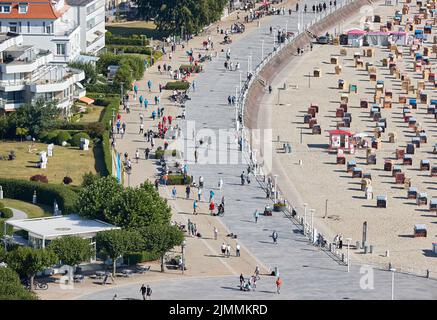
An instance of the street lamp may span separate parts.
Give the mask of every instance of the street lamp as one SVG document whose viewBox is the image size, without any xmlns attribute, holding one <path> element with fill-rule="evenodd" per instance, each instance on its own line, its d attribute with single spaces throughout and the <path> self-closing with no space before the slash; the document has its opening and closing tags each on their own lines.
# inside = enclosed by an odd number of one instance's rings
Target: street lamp
<svg viewBox="0 0 437 320">
<path fill-rule="evenodd" d="M 304 235 L 306 234 L 306 230 L 307 218 L 306 220 L 307 214 L 307 208 L 308 204 L 306 203 L 302 204 L 304 205 Z"/>
<path fill-rule="evenodd" d="M 350 272 L 350 258 L 349 253 L 351 238 L 348 238 L 346 239 L 347 243 L 347 272 Z"/>
<path fill-rule="evenodd" d="M 274 176 L 274 190 L 275 188 L 274 200 L 275 204 L 277 201 L 277 180 L 278 176 L 276 173 Z"/>
<path fill-rule="evenodd" d="M 182 274 L 184 274 L 185 264 L 185 251 L 186 245 L 186 241 L 185 239 L 182 243 L 181 248 L 182 256 L 181 260 L 182 258 Z"/>
<path fill-rule="evenodd" d="M 310 210 L 311 214 L 311 239 L 313 243 L 314 241 L 314 215 L 315 209 L 312 209 Z"/>
<path fill-rule="evenodd" d="M 394 277 L 396 270 L 395 268 L 391 268 L 389 269 L 392 273 L 391 289 L 391 300 L 394 300 Z"/>
</svg>

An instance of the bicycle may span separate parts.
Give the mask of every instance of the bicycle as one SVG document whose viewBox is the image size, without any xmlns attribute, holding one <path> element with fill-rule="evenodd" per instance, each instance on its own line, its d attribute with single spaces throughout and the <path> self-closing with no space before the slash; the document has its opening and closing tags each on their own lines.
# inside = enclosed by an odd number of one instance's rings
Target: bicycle
<svg viewBox="0 0 437 320">
<path fill-rule="evenodd" d="M 39 290 L 47 290 L 48 288 L 48 284 L 45 282 L 39 282 L 35 280 L 34 281 L 34 289 Z M 25 281 L 25 285 L 26 289 L 30 290 L 31 288 L 30 283 L 29 281 Z"/>
</svg>

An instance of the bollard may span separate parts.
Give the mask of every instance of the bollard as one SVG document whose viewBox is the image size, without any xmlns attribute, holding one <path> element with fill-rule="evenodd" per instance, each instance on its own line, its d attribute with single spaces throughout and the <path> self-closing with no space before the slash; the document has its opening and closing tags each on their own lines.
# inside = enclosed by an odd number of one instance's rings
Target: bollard
<svg viewBox="0 0 437 320">
<path fill-rule="evenodd" d="M 370 246 L 366 245 L 364 247 L 364 254 L 367 254 L 368 252 L 369 247 Z"/>
<path fill-rule="evenodd" d="M 372 254 L 373 252 L 373 248 L 374 250 L 373 245 L 370 245 L 369 248 L 369 253 Z"/>
<path fill-rule="evenodd" d="M 37 203 L 37 199 L 36 190 L 34 190 L 34 193 L 32 199 L 32 203 L 35 204 Z"/>
<path fill-rule="evenodd" d="M 386 252 L 385 256 L 388 257 L 389 257 L 389 250 L 386 250 Z"/>
</svg>

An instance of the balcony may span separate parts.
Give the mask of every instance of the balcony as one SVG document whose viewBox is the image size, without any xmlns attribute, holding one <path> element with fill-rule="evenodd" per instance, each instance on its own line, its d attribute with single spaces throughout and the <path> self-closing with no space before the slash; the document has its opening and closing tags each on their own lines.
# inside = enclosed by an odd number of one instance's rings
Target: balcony
<svg viewBox="0 0 437 320">
<path fill-rule="evenodd" d="M 31 92 L 38 93 L 56 92 L 65 90 L 75 83 L 81 81 L 85 79 L 85 75 L 84 71 L 71 68 L 67 68 L 66 72 L 48 79 L 46 75 L 40 79 L 39 79 L 32 83 L 30 83 L 30 88 Z"/>
<path fill-rule="evenodd" d="M 8 74 L 33 72 L 35 70 L 39 67 L 48 63 L 53 60 L 53 54 L 49 51 L 42 51 L 30 58 L 27 57 L 22 59 L 14 59 L 9 61 L 5 59 L 3 63 L 0 66 L 0 70 L 4 73 Z"/>
</svg>

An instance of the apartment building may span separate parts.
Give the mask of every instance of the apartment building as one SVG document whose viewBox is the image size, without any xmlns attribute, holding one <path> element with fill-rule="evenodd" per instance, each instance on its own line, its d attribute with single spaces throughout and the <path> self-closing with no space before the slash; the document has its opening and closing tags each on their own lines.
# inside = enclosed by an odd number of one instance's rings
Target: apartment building
<svg viewBox="0 0 437 320">
<path fill-rule="evenodd" d="M 85 90 L 80 83 L 85 77 L 84 71 L 71 68 L 56 62 L 56 54 L 46 49 L 41 49 L 34 45 L 23 44 L 25 36 L 11 33 L 0 33 L 0 112 L 5 112 L 12 111 L 24 104 L 41 98 L 47 101 L 56 100 L 58 107 L 64 110 L 64 114 L 68 115 L 74 99 L 79 99 L 85 96 Z"/>
<path fill-rule="evenodd" d="M 41 49 L 46 49 L 52 52 L 54 57 L 53 61 L 59 63 L 64 63 L 75 60 L 81 53 L 95 53 L 104 47 L 105 17 L 105 0 L 66 0 L 25 0 L 22 2 L 11 0 L 0 0 L 0 33 L 10 32 L 22 35 L 26 45 L 32 45 Z"/>
</svg>

